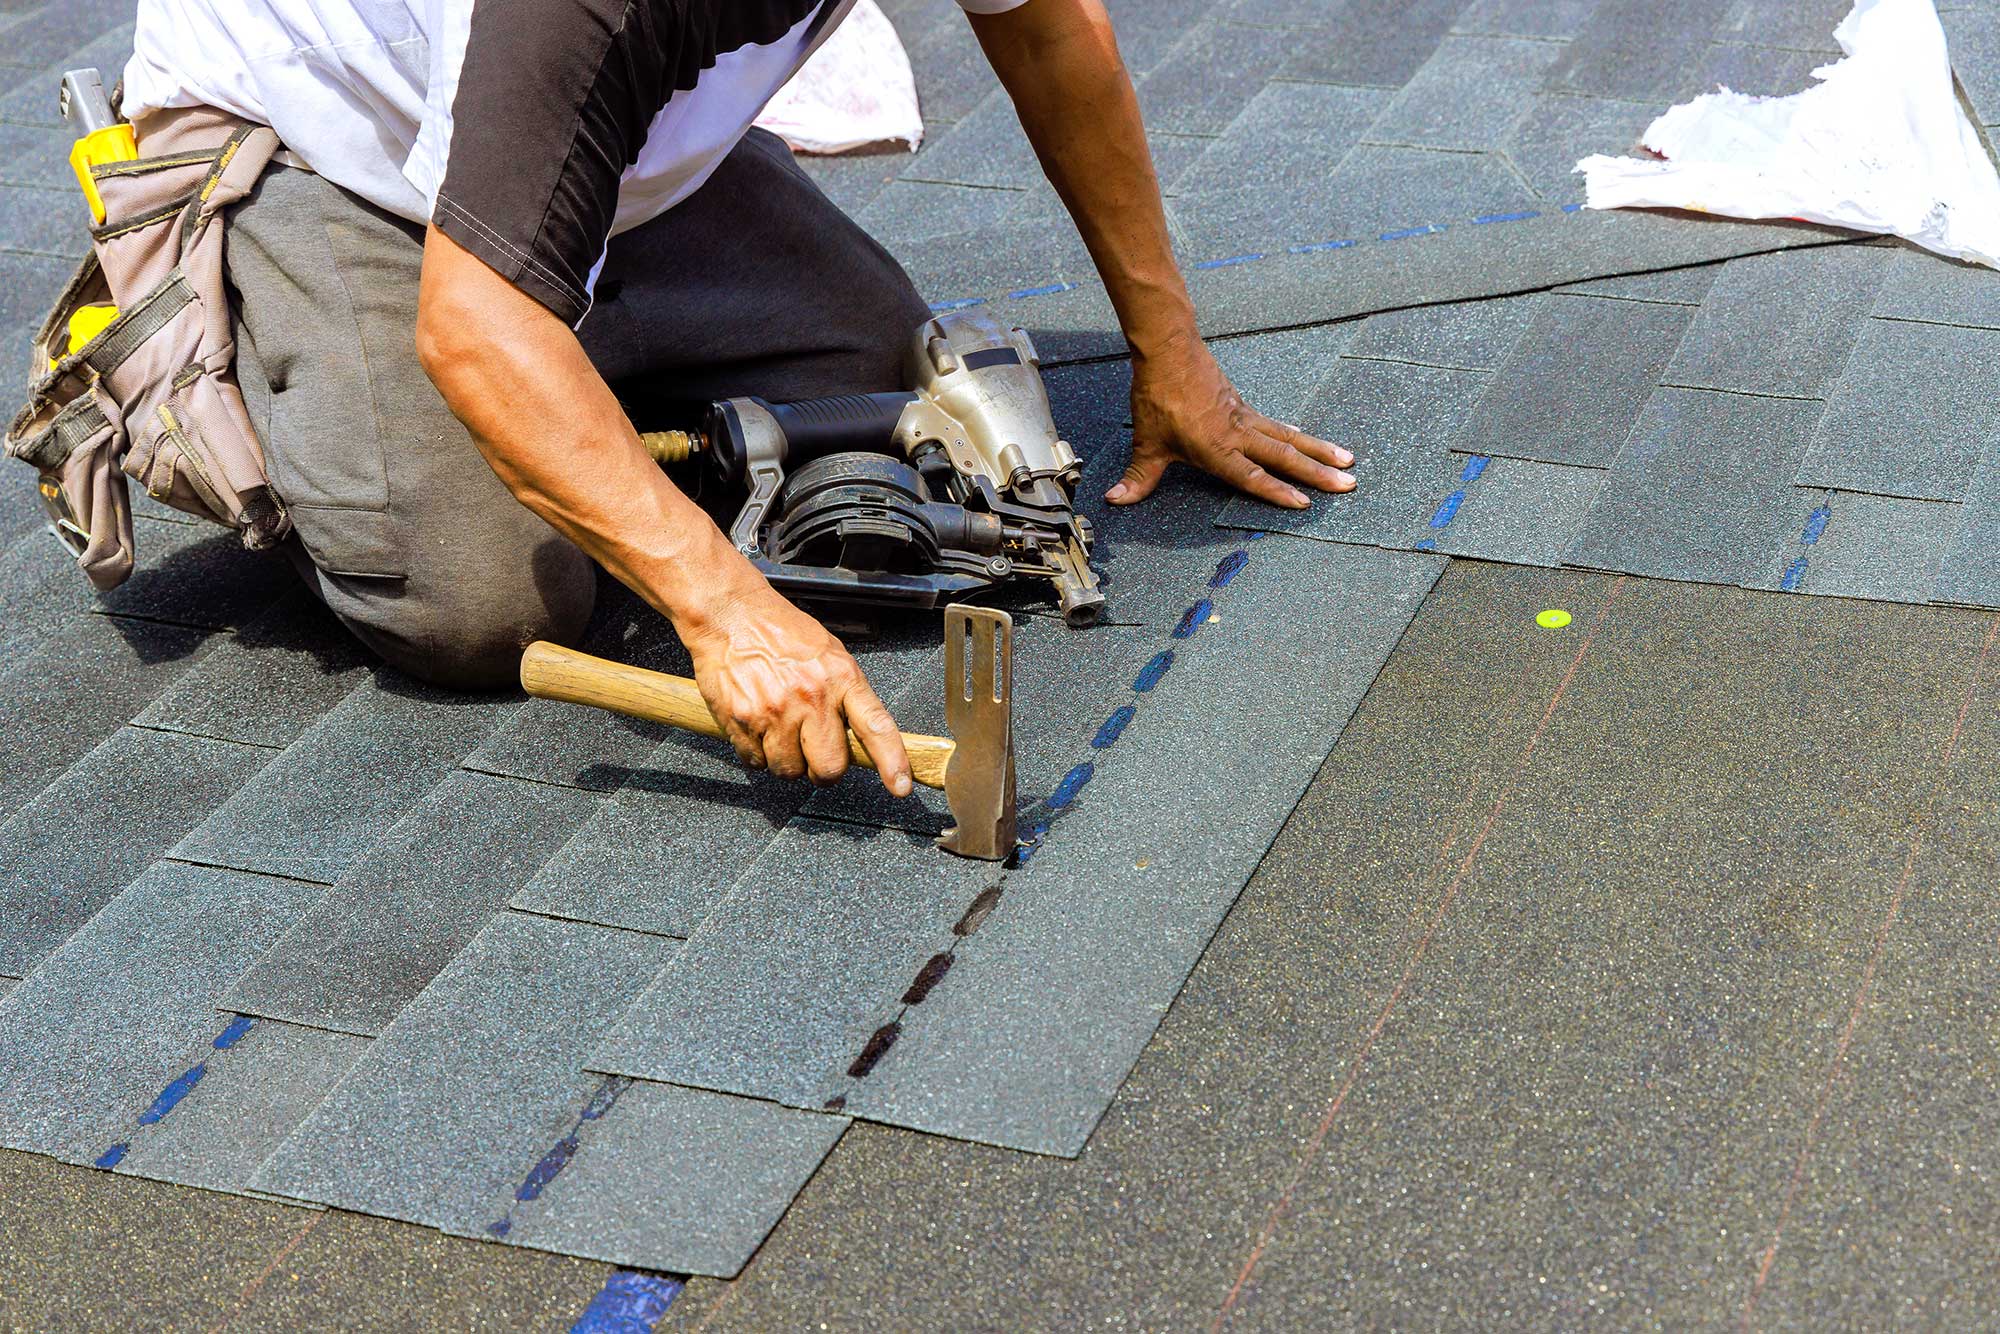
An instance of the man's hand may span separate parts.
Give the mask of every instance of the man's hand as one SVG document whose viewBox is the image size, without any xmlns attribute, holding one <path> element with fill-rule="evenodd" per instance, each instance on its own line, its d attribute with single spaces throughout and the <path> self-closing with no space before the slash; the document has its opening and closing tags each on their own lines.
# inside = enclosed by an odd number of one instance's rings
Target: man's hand
<svg viewBox="0 0 2000 1334">
<path fill-rule="evenodd" d="M 566 325 L 436 228 L 427 234 L 416 344 L 424 368 L 503 482 L 521 501 L 671 619 L 692 654 L 703 695 L 746 762 L 786 777 L 834 782 L 849 766 L 846 730 L 851 725 L 893 795 L 911 791 L 909 763 L 895 725 L 840 642 L 781 596 L 648 456 L 630 422 Z"/>
<path fill-rule="evenodd" d="M 1309 506 L 1309 498 L 1290 481 L 1334 494 L 1354 490 L 1353 455 L 1346 449 L 1269 418 L 1251 408 L 1230 383 L 1205 345 L 1191 339 L 1185 348 L 1162 357 L 1135 357 L 1132 395 L 1133 427 L 1132 457 L 1122 479 L 1108 490 L 1106 500 L 1117 505 L 1134 504 L 1154 492 L 1170 463 L 1176 460 L 1201 468 L 1253 496 L 1279 506 L 1298 509 Z"/>
<path fill-rule="evenodd" d="M 837 781 L 850 765 L 847 731 L 851 728 L 873 761 L 886 789 L 898 798 L 910 794 L 912 783 L 908 760 L 898 727 L 840 641 L 759 579 L 720 614 L 707 618 L 702 629 L 684 636 L 704 698 L 745 765 L 791 779 L 807 776 L 822 786 Z"/>
</svg>

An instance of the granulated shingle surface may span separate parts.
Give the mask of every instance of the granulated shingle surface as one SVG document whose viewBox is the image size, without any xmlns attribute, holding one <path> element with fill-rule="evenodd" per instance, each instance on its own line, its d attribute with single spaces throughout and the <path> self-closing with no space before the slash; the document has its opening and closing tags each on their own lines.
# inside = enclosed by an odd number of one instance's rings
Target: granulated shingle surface
<svg viewBox="0 0 2000 1334">
<path fill-rule="evenodd" d="M 724 1325 L 1231 1326 L 1613 1324 L 1973 1324 L 1982 1310 L 1983 887 L 2000 859 L 1983 693 L 1967 693 L 1987 614 L 1896 602 L 2000 603 L 2000 468 L 1991 467 L 1991 273 L 1806 224 L 1580 207 L 1579 157 L 1628 151 L 1669 104 L 1714 85 L 1789 93 L 1827 58 L 1847 0 L 1424 0 L 1109 0 L 1202 330 L 1250 407 L 1352 445 L 1363 489 L 1282 514 L 1178 465 L 1146 506 L 1105 505 L 1129 444 L 1132 359 L 1110 299 L 953 0 L 884 0 L 914 61 L 927 145 L 803 164 L 905 264 L 926 301 L 967 302 L 1033 332 L 1097 539 L 1111 625 L 1075 636 L 1020 592 L 1019 760 L 1035 851 L 1013 870 L 950 864 L 918 835 L 941 811 L 747 778 L 723 749 L 572 705 L 434 695 L 382 672 L 270 562 L 157 503 L 139 501 L 140 572 L 99 599 L 44 533 L 26 469 L 0 495 L 0 818 L 8 818 L 0 1016 L 0 1136 L 123 1172 L 8 1176 L 25 1228 L 0 1225 L 0 1324 L 276 1328 L 565 1326 L 618 1264 L 742 1274 L 732 1297 L 698 1283 L 667 1318 Z M 86 241 L 52 88 L 65 68 L 119 69 L 132 42 L 130 0 L 79 0 L 0 13 L 0 337 L 22 343 Z M 780 1090 L 808 1108 L 584 1068 L 598 1031 L 673 972 L 674 951 L 704 983 L 640 1073 Z M 909 723 L 935 727 L 936 617 L 910 616 L 874 635 L 838 628 Z M 607 583 L 589 650 L 683 675 L 691 664 L 661 617 Z M 1994 122 L 1993 23 L 1947 5 L 1955 73 L 1980 123 Z M 234 1192 L 279 1183 L 337 1203 L 301 1211 L 130 1179 L 137 1172 Z M 260 978 L 325 1029 L 218 1010 Z M 30 367 L 0 358 L 0 394 L 18 399 Z M 1277 852 L 1210 940 L 1274 832 Z M 1522 572 L 1568 560 L 1641 573 Z M 494 1246 L 347 1211 L 414 1217 Z M 1513 443 L 1467 433 L 1490 407 Z"/>
</svg>

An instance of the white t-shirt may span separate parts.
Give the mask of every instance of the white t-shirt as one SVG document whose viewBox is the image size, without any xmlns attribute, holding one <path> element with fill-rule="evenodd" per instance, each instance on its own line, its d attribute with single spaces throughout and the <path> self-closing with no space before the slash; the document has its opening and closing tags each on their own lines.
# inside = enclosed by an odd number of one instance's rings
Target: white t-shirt
<svg viewBox="0 0 2000 1334">
<path fill-rule="evenodd" d="M 163 107 L 211 106 L 274 128 L 287 148 L 327 179 L 403 219 L 432 222 L 573 324 L 588 307 L 590 280 L 609 236 L 660 215 L 698 187 L 851 7 L 855 0 L 139 0 L 134 54 L 126 69 L 123 108 L 129 118 Z M 957 0 L 968 12 L 1003 13 L 1027 0 Z"/>
</svg>

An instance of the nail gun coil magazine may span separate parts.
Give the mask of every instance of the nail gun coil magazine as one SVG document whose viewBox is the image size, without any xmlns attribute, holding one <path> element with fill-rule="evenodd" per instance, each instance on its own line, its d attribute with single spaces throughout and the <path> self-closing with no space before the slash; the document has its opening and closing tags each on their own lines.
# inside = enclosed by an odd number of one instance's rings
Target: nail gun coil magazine
<svg viewBox="0 0 2000 1334">
<path fill-rule="evenodd" d="M 1002 585 L 1039 582 L 1047 585 L 1071 625 L 1094 625 L 1106 603 L 1090 561 L 1092 527 L 1073 507 L 1080 463 L 1056 429 L 1029 335 L 976 312 L 954 312 L 929 321 L 917 332 L 906 355 L 907 392 L 849 395 L 789 404 L 742 397 L 712 404 L 700 436 L 669 432 L 648 436 L 648 446 L 663 462 L 699 453 L 711 471 L 745 497 L 729 527 L 730 540 L 782 591 L 795 597 L 849 604 L 914 608 L 937 607 Z"/>
</svg>

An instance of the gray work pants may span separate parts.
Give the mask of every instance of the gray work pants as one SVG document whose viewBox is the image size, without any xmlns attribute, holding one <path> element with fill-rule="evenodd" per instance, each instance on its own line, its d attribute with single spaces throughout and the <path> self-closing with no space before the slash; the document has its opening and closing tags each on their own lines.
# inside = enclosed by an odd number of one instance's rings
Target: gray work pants
<svg viewBox="0 0 2000 1334">
<path fill-rule="evenodd" d="M 521 647 L 538 637 L 574 643 L 592 612 L 596 578 L 589 560 L 507 492 L 421 369 L 413 346 L 424 229 L 384 213 L 312 173 L 275 166 L 231 217 L 226 267 L 237 297 L 240 384 L 266 450 L 270 479 L 296 525 L 289 553 L 312 589 L 355 634 L 395 667 L 432 682 L 471 689 L 504 687 L 515 679 Z M 637 415 L 748 393 L 779 400 L 900 388 L 900 353 L 928 311 L 895 261 L 822 195 L 775 137 L 753 130 L 697 194 L 658 219 L 613 238 L 596 291 L 596 304 L 578 331 L 587 353 Z"/>
</svg>

